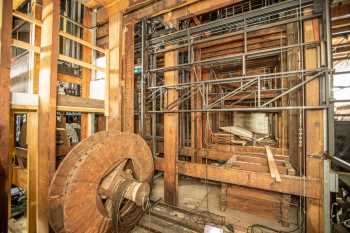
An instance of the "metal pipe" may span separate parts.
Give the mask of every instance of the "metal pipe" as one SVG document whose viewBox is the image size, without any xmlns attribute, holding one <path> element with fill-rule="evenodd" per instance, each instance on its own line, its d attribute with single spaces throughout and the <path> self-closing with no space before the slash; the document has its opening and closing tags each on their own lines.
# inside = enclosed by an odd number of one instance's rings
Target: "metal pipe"
<svg viewBox="0 0 350 233">
<path fill-rule="evenodd" d="M 171 71 L 179 69 L 185 69 L 190 67 L 194 65 L 205 65 L 214 64 L 216 63 L 221 64 L 227 62 L 232 62 L 232 60 L 241 60 L 242 56 L 246 56 L 248 58 L 255 59 L 262 56 L 262 55 L 266 56 L 270 56 L 274 54 L 267 54 L 271 52 L 278 54 L 283 50 L 287 50 L 293 48 L 303 46 L 319 46 L 321 42 L 315 41 L 313 42 L 308 42 L 299 44 L 295 44 L 266 49 L 255 51 L 245 53 L 241 53 L 227 56 L 213 58 L 199 61 L 190 62 L 186 64 L 180 64 L 175 66 L 156 68 L 158 69 L 152 69 L 148 71 L 152 73 L 155 72 L 164 72 Z"/>
<path fill-rule="evenodd" d="M 275 12 L 280 12 L 286 9 L 294 8 L 299 6 L 299 2 L 293 0 L 289 0 L 284 2 L 275 4 L 267 8 L 254 10 L 246 13 L 246 18 L 252 18 Z M 242 15 L 234 15 L 234 16 L 214 21 L 204 24 L 189 28 L 191 34 L 195 33 L 199 33 L 207 30 L 214 27 L 221 27 L 229 23 L 233 23 L 238 21 L 242 21 L 244 16 Z M 162 42 L 168 41 L 170 37 L 171 38 L 179 38 L 187 36 L 187 29 L 185 29 L 180 31 L 155 38 L 150 40 L 150 45 L 156 44 Z M 303 5 L 307 4 L 311 4 L 314 0 L 302 0 Z"/>
<path fill-rule="evenodd" d="M 144 107 L 144 97 L 145 93 L 144 88 L 144 82 L 147 71 L 148 70 L 147 63 L 148 56 L 146 51 L 147 35 L 147 19 L 143 19 L 142 22 L 142 43 L 141 60 L 142 66 L 140 84 L 140 109 L 139 128 L 139 132 L 143 137 L 144 131 L 144 112 L 145 114 Z"/>
<path fill-rule="evenodd" d="M 268 105 L 269 104 L 286 95 L 307 84 L 308 83 L 317 78 L 322 74 L 324 73 L 322 72 L 319 73 L 311 77 L 296 85 L 284 92 L 277 96 L 271 100 L 262 105 L 263 107 Z"/>
<path fill-rule="evenodd" d="M 332 161 L 333 162 L 339 166 L 349 171 L 350 171 L 350 163 L 338 157 L 330 155 L 329 157 Z"/>
<path fill-rule="evenodd" d="M 189 112 L 187 113 L 194 112 L 275 112 L 285 110 L 323 110 L 329 108 L 326 106 L 286 106 L 284 107 L 267 107 L 241 108 L 213 109 L 209 109 L 204 107 L 203 109 L 194 109 L 174 110 L 153 111 L 148 111 L 148 113 L 157 114 L 157 113 L 161 114 L 166 113 L 180 113 Z"/>
<path fill-rule="evenodd" d="M 215 85 L 213 84 L 230 83 L 231 83 L 235 81 L 239 82 L 243 77 L 244 80 L 255 79 L 260 76 L 262 79 L 265 78 L 269 77 L 276 78 L 276 76 L 284 76 L 283 78 L 288 75 L 292 75 L 291 76 L 299 74 L 304 73 L 307 75 L 311 75 L 324 70 L 323 69 L 317 68 L 318 69 L 299 70 L 283 72 L 267 74 L 263 74 L 246 76 L 240 76 L 232 78 L 228 78 L 211 80 L 204 80 L 196 81 L 188 83 L 180 83 L 176 85 L 163 85 L 154 87 L 150 87 L 147 89 L 154 89 L 163 88 L 168 89 L 173 88 L 177 88 L 189 86 L 197 84 L 210 84 Z"/>
<path fill-rule="evenodd" d="M 289 19 L 273 23 L 260 25 L 229 33 L 217 36 L 213 36 L 208 38 L 198 40 L 194 40 L 191 45 L 197 45 L 207 43 L 213 41 L 222 39 L 245 33 L 247 33 L 260 30 L 278 26 L 287 24 L 295 22 L 302 20 L 303 21 L 308 20 L 319 17 L 320 15 L 321 14 L 317 14 L 313 15 L 303 16 L 298 16 L 298 18 Z M 153 53 L 159 54 L 179 49 L 184 48 L 188 45 L 185 41 L 179 45 L 175 46 L 170 47 L 172 48 L 167 48 L 155 51 Z M 179 41 L 177 42 L 181 42 L 183 41 Z"/>
</svg>

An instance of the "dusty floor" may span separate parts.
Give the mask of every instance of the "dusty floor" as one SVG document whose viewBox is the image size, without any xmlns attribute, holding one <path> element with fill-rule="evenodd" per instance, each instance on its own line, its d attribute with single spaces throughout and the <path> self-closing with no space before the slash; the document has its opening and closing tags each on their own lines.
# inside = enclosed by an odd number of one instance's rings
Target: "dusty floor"
<svg viewBox="0 0 350 233">
<path fill-rule="evenodd" d="M 219 217 L 224 219 L 225 224 L 231 224 L 234 226 L 235 232 L 247 232 L 247 226 L 254 224 L 261 224 L 286 231 L 289 228 L 283 228 L 279 222 L 256 216 L 251 214 L 230 209 L 223 211 L 220 210 L 220 187 L 211 183 L 207 185 L 203 182 L 196 181 L 187 178 L 179 180 L 179 207 L 196 212 L 202 212 L 206 213 L 207 211 L 214 214 Z M 10 219 L 10 233 L 26 233 L 26 220 L 25 215 L 17 219 Z M 163 186 L 163 178 L 161 177 L 155 179 L 152 188 L 152 192 L 151 199 L 154 200 L 163 199 L 163 195 L 164 191 Z M 295 228 L 297 211 L 294 207 L 291 211 L 290 219 L 289 220 L 290 226 L 289 230 Z M 174 225 L 166 225 L 163 230 L 158 231 L 165 233 L 170 232 L 169 228 L 174 228 L 172 232 L 193 232 L 191 231 L 182 230 Z M 142 233 L 151 232 L 144 229 L 138 228 L 133 233 Z M 146 215 L 143 220 L 150 224 L 153 219 Z"/>
<path fill-rule="evenodd" d="M 219 216 L 225 217 L 225 223 L 234 225 L 235 232 L 247 232 L 247 227 L 253 224 L 263 224 L 277 229 L 286 230 L 290 230 L 296 228 L 296 216 L 297 212 L 296 208 L 292 208 L 289 221 L 290 225 L 290 228 L 283 228 L 279 222 L 246 213 L 231 209 L 227 209 L 224 211 L 220 211 L 220 187 L 211 183 L 207 185 L 203 182 L 196 181 L 195 180 L 188 178 L 179 180 L 179 206 L 194 211 L 208 211 Z M 164 190 L 163 187 L 163 178 L 161 177 L 154 181 L 151 199 L 156 200 L 163 197 Z"/>
</svg>

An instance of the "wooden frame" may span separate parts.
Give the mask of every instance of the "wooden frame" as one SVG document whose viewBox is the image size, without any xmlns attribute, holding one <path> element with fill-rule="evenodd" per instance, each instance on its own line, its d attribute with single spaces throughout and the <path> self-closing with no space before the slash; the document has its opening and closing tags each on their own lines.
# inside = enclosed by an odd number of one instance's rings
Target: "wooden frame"
<svg viewBox="0 0 350 233">
<path fill-rule="evenodd" d="M 276 182 L 269 173 L 263 175 L 250 172 L 245 172 L 239 169 L 229 169 L 217 166 L 210 165 L 208 168 L 209 175 L 208 179 L 220 182 L 230 183 L 244 186 L 302 196 L 306 196 L 308 200 L 307 216 L 308 232 L 322 232 L 323 227 L 319 219 L 323 219 L 322 213 L 323 183 L 323 135 L 324 128 L 323 119 L 324 110 L 308 110 L 307 115 L 306 126 L 307 130 L 306 135 L 307 145 L 311 145 L 306 150 L 308 155 L 306 158 L 307 170 L 306 177 L 302 177 L 293 175 L 279 175 L 282 181 Z M 174 24 L 177 20 L 181 19 L 227 5 L 232 4 L 232 1 L 228 1 L 222 0 L 214 2 L 205 0 L 206 1 L 186 1 L 182 4 L 174 5 L 169 1 L 151 4 L 141 10 L 135 10 L 124 17 L 126 21 L 138 22 L 144 17 L 153 17 L 155 10 L 157 15 L 163 15 L 165 21 L 174 26 Z M 168 174 L 181 174 L 203 179 L 205 176 L 205 165 L 185 162 L 174 162 L 174 157 L 170 156 L 172 159 L 168 161 L 170 150 L 176 151 L 175 146 L 169 146 L 177 143 L 175 136 L 177 131 L 175 117 L 172 122 L 167 123 L 167 113 L 165 113 L 165 139 L 164 158 L 158 158 L 156 161 L 156 168 Z M 192 157 L 196 157 L 196 153 L 201 154 L 207 154 L 210 159 L 214 158 L 219 159 L 218 151 L 214 149 L 201 149 L 197 151 L 195 148 L 186 148 L 186 152 Z M 310 105 L 316 98 L 319 91 L 317 79 L 308 84 L 306 95 L 309 96 L 306 105 Z M 317 57 L 317 52 L 315 55 L 315 48 L 310 48 L 305 51 L 306 61 L 315 61 Z M 167 183 L 167 178 L 165 178 L 165 195 L 176 189 L 176 182 Z M 315 22 L 305 24 L 309 26 L 308 33 L 318 33 L 318 23 L 313 20 Z M 285 129 L 280 135 L 281 139 L 280 145 L 284 146 L 282 154 L 286 151 L 286 138 L 288 133 Z M 312 39 L 313 35 L 309 36 L 305 35 L 305 43 L 318 40 Z M 271 167 L 278 161 L 269 156 Z M 315 68 L 315 64 L 306 64 L 306 69 L 310 69 Z M 166 133 L 170 124 L 173 128 L 172 134 Z M 165 197 L 169 202 L 176 203 L 175 198 Z M 229 152 L 222 152 L 229 158 L 233 154 Z M 286 120 L 286 113 L 282 118 L 277 121 Z M 319 128 L 315 133 L 312 129 L 316 126 Z M 280 152 L 271 151 L 277 157 Z M 300 184 L 305 183 L 306 187 L 305 191 Z M 126 67 L 130 66 L 130 61 L 126 63 Z M 314 102 L 314 106 L 320 104 Z M 183 148 L 180 152 L 183 156 Z M 165 59 L 166 65 L 169 60 Z M 275 170 L 274 175 L 278 176 Z M 176 197 L 176 193 L 171 196 Z M 165 54 L 170 51 L 165 51 Z M 170 72 L 165 72 L 165 75 Z M 264 148 L 261 149 L 265 152 Z"/>
<path fill-rule="evenodd" d="M 12 10 L 12 0 L 2 0 L 0 3 L 0 72 L 1 76 L 0 81 L 0 104 L 1 108 L 0 121 L 0 170 L 0 232 L 8 232 L 8 222 L 10 197 L 9 170 L 9 145 L 10 137 L 9 139 L 10 131 L 10 76 L 11 56 L 11 52 L 10 48 L 11 42 L 12 16 L 11 14 Z"/>
</svg>

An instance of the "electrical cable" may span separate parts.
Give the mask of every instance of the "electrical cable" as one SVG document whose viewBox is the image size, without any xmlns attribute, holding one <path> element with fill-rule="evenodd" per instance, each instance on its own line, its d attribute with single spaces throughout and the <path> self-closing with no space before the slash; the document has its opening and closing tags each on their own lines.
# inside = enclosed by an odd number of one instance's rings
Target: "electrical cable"
<svg viewBox="0 0 350 233">
<path fill-rule="evenodd" d="M 265 232 L 262 230 L 266 230 L 278 233 L 293 233 L 303 228 L 304 223 L 304 219 L 303 217 L 303 221 L 297 226 L 293 229 L 289 230 L 279 230 L 265 225 L 259 224 L 254 224 L 248 227 L 247 229 L 247 233 L 255 233 L 255 230 L 253 229 L 259 229 L 261 233 L 262 232 Z"/>
</svg>

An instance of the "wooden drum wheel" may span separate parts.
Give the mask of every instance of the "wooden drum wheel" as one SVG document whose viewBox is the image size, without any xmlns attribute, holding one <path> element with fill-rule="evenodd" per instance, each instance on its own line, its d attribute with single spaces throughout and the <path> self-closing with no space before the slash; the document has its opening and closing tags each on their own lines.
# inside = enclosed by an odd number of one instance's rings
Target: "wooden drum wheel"
<svg viewBox="0 0 350 233">
<path fill-rule="evenodd" d="M 63 160 L 52 180 L 49 192 L 49 217 L 50 225 L 56 233 L 106 233 L 110 232 L 127 233 L 134 227 L 142 216 L 148 204 L 150 189 L 150 184 L 153 176 L 154 168 L 152 154 L 147 144 L 140 136 L 130 133 L 124 133 L 117 131 L 106 131 L 97 133 L 78 144 Z"/>
</svg>

